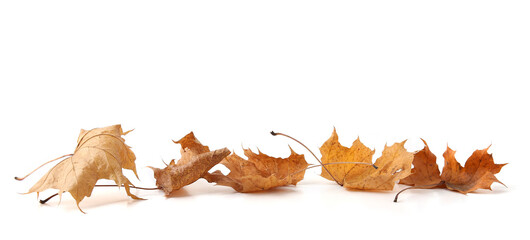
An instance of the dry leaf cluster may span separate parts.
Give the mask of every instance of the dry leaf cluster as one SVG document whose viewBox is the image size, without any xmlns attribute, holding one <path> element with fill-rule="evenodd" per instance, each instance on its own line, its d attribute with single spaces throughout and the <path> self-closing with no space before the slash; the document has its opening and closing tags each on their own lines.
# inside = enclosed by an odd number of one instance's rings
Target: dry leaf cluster
<svg viewBox="0 0 530 240">
<path fill-rule="evenodd" d="M 358 137 L 349 148 L 339 144 L 337 132 L 334 128 L 332 135 L 320 148 L 322 170 L 321 176 L 329 180 L 335 181 L 341 186 L 352 189 L 386 191 L 393 190 L 396 183 L 410 185 L 414 188 L 445 188 L 466 194 L 479 189 L 491 189 L 491 184 L 495 182 L 501 183 L 495 176 L 505 164 L 494 164 L 492 154 L 487 153 L 489 148 L 475 151 L 462 168 L 455 158 L 455 152 L 448 147 L 443 155 L 445 163 L 441 174 L 436 161 L 436 157 L 430 150 L 425 141 L 425 148 L 412 154 L 404 147 L 406 141 L 383 147 L 382 155 L 373 162 L 373 156 L 375 151 L 364 145 Z M 291 155 L 286 158 L 271 157 L 261 152 L 256 153 L 249 149 L 243 149 L 246 159 L 230 151 L 226 148 L 211 150 L 200 142 L 192 132 L 174 143 L 181 145 L 181 158 L 177 161 L 173 160 L 163 168 L 150 167 L 153 171 L 157 188 L 169 195 L 201 178 L 217 185 L 226 186 L 243 193 L 268 190 L 272 188 L 296 184 L 304 178 L 305 171 L 309 166 L 303 155 L 295 153 L 291 148 Z M 81 130 L 74 153 L 70 154 L 46 173 L 27 193 L 40 192 L 50 188 L 58 190 L 59 197 L 64 192 L 69 192 L 75 200 L 80 211 L 79 203 L 86 197 L 90 197 L 97 181 L 101 179 L 111 179 L 119 186 L 123 186 L 127 194 L 134 199 L 141 199 L 131 193 L 129 188 L 136 188 L 123 174 L 122 169 L 129 169 L 136 175 L 135 155 L 122 137 L 131 131 L 123 132 L 120 125 L 88 130 Z M 220 170 L 209 172 L 217 164 L 223 164 L 230 172 L 224 175 Z"/>
<path fill-rule="evenodd" d="M 294 185 L 299 181 L 303 179 L 305 169 L 308 165 L 303 156 L 298 154 L 291 150 L 291 156 L 285 159 L 281 158 L 274 158 L 260 152 L 257 155 L 248 149 L 244 149 L 245 155 L 249 158 L 246 160 L 225 148 L 220 150 L 210 151 L 209 147 L 202 145 L 192 132 L 181 139 L 173 142 L 181 145 L 181 158 L 176 164 L 174 160 L 164 169 L 153 168 L 157 186 L 164 190 L 167 195 L 185 186 L 194 182 L 200 178 L 204 178 L 209 182 L 231 187 L 239 192 L 252 192 L 265 190 L 279 186 Z M 224 175 L 218 170 L 212 173 L 207 172 L 218 163 L 225 165 L 230 171 L 229 175 Z"/>
<path fill-rule="evenodd" d="M 430 150 L 426 142 L 422 139 L 425 145 L 424 149 L 416 153 L 413 161 L 414 167 L 410 176 L 400 181 L 400 183 L 422 188 L 426 188 L 441 187 L 460 192 L 465 194 L 480 189 L 487 189 L 491 190 L 491 184 L 496 182 L 505 185 L 494 176 L 507 164 L 495 164 L 492 155 L 487 153 L 489 147 L 482 150 L 476 150 L 467 160 L 463 168 L 455 157 L 455 151 L 448 147 L 443 155 L 445 162 L 441 175 L 436 162 L 436 156 Z"/>
</svg>

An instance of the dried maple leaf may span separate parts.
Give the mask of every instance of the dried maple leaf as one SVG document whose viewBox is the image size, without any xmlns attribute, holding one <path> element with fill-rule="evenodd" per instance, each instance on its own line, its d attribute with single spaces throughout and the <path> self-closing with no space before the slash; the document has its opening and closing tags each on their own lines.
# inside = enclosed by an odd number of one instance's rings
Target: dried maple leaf
<svg viewBox="0 0 530 240">
<path fill-rule="evenodd" d="M 206 153 L 210 151 L 209 147 L 207 146 L 202 145 L 198 139 L 195 136 L 193 132 L 191 132 L 179 140 L 177 141 L 173 141 L 174 143 L 182 145 L 181 146 L 181 158 L 178 162 L 177 164 L 185 164 L 190 161 L 192 157 L 199 154 Z"/>
<path fill-rule="evenodd" d="M 295 185 L 304 178 L 305 170 L 308 165 L 303 155 L 296 154 L 291 148 L 291 155 L 287 158 L 275 158 L 262 153 L 259 150 L 257 154 L 248 149 L 244 149 L 244 154 L 249 158 L 246 160 L 235 154 L 231 154 L 220 163 L 224 165 L 231 171 L 228 175 L 224 175 L 218 170 L 210 174 L 207 174 L 203 177 L 210 182 L 214 182 L 220 185 L 229 186 L 239 192 L 252 192 L 265 190 L 280 186 L 291 185 Z"/>
<path fill-rule="evenodd" d="M 505 164 L 495 164 L 492 155 L 487 153 L 489 147 L 482 150 L 476 150 L 468 159 L 463 167 L 458 163 L 455 157 L 455 151 L 448 147 L 443 155 L 445 162 L 441 176 L 436 163 L 436 158 L 429 149 L 425 141 L 425 148 L 415 154 L 413 174 L 408 179 L 403 179 L 400 183 L 411 185 L 415 188 L 428 188 L 439 187 L 457 191 L 465 194 L 480 189 L 487 189 L 491 190 L 491 184 L 495 182 L 502 183 L 495 176 Z M 400 193 L 411 188 L 407 188 L 398 193 L 394 201 L 396 201 Z"/>
<path fill-rule="evenodd" d="M 500 172 L 501 168 L 507 164 L 495 164 L 492 155 L 487 153 L 489 147 L 482 150 L 476 150 L 468 159 L 463 168 L 456 160 L 455 155 L 455 151 L 447 147 L 446 151 L 443 155 L 445 160 L 445 164 L 442 172 L 441 179 L 445 184 L 448 189 L 457 191 L 462 193 L 466 193 L 474 191 L 478 189 L 487 189 L 491 190 L 491 183 L 496 182 L 503 184 L 494 175 Z"/>
<path fill-rule="evenodd" d="M 430 150 L 426 142 L 422 139 L 425 145 L 424 149 L 419 151 L 414 154 L 414 159 L 412 163 L 414 167 L 411 171 L 411 175 L 401 180 L 399 183 L 409 185 L 420 186 L 437 185 L 441 180 L 439 168 L 436 162 L 436 157 Z"/>
<path fill-rule="evenodd" d="M 213 151 L 210 151 L 208 147 L 201 144 L 191 132 L 178 141 L 173 141 L 181 145 L 181 159 L 175 163 L 174 159 L 165 169 L 160 169 L 152 167 L 156 181 L 156 185 L 164 191 L 166 195 L 168 195 L 177 190 L 196 181 L 222 160 L 230 154 L 230 151 L 226 148 Z"/>
<path fill-rule="evenodd" d="M 338 136 L 334 128 L 332 135 L 320 148 L 322 156 L 322 162 L 337 181 L 337 182 L 345 187 L 363 190 L 392 190 L 396 182 L 401 179 L 406 177 L 410 174 L 413 155 L 404 148 L 405 141 L 400 143 L 396 143 L 389 147 L 385 146 L 381 157 L 376 160 L 375 164 L 372 165 L 372 157 L 375 152 L 367 147 L 358 139 L 348 148 L 341 145 L 338 140 Z M 327 172 L 323 171 L 321 175 L 325 178 L 332 180 L 331 176 Z M 353 164 L 355 163 L 366 163 L 364 164 Z"/>
<path fill-rule="evenodd" d="M 168 195 L 177 190 L 198 180 L 214 166 L 218 164 L 222 159 L 228 156 L 231 152 L 226 148 L 221 149 L 196 155 L 192 157 L 185 163 L 176 163 L 173 160 L 165 169 L 152 168 L 154 172 L 154 176 L 156 180 L 156 185 L 160 188 Z"/>
<path fill-rule="evenodd" d="M 110 127 L 97 128 L 87 131 L 82 129 L 77 142 L 78 143 L 73 155 L 63 160 L 47 172 L 27 193 L 37 192 L 38 193 L 50 188 L 57 189 L 60 197 L 65 190 L 70 193 L 75 200 L 80 211 L 79 203 L 86 197 L 90 197 L 93 189 L 96 183 L 99 179 L 109 179 L 114 181 L 119 186 L 124 185 L 126 191 L 129 196 L 134 199 L 141 199 L 130 193 L 130 181 L 123 175 L 122 168 L 131 169 L 136 175 L 135 155 L 124 142 L 125 140 L 120 136 L 125 135 L 130 131 L 124 133 L 120 125 L 108 126 Z"/>
</svg>

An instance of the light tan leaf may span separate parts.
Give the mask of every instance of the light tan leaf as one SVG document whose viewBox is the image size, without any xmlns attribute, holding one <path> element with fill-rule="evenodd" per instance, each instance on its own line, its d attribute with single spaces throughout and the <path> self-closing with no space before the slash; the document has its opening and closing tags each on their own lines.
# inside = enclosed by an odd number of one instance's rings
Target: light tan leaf
<svg viewBox="0 0 530 240">
<path fill-rule="evenodd" d="M 119 186 L 123 185 L 128 195 L 134 199 L 141 199 L 130 193 L 130 181 L 122 174 L 122 168 L 131 169 L 136 175 L 135 155 L 124 142 L 125 141 L 121 136 L 127 134 L 122 131 L 121 125 L 114 125 L 109 127 L 97 128 L 87 131 L 82 129 L 79 136 L 77 146 L 73 155 L 63 160 L 47 172 L 27 193 L 37 192 L 38 193 L 50 188 L 59 190 L 60 197 L 64 191 L 69 192 L 76 201 L 78 208 L 82 211 L 78 204 L 86 197 L 90 197 L 93 189 L 96 183 L 99 179 L 109 179 L 114 181 Z"/>
</svg>

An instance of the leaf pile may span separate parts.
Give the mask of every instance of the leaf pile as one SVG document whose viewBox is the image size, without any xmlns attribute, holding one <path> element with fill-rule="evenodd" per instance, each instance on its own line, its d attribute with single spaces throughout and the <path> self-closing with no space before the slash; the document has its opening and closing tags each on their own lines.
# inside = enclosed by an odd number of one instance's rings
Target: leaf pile
<svg viewBox="0 0 530 240">
<path fill-rule="evenodd" d="M 494 176 L 507 164 L 494 164 L 492 154 L 487 153 L 489 148 L 475 151 L 462 167 L 455 158 L 455 151 L 448 147 L 443 155 L 445 163 L 441 174 L 436 161 L 436 157 L 430 150 L 426 142 L 423 149 L 414 153 L 408 152 L 404 145 L 406 141 L 383 147 L 382 155 L 374 163 L 372 159 L 375 152 L 366 146 L 357 138 L 350 147 L 341 146 L 335 128 L 332 135 L 320 148 L 321 161 L 313 154 L 322 165 L 322 177 L 335 181 L 340 185 L 348 188 L 360 190 L 392 190 L 397 182 L 417 188 L 445 188 L 465 194 L 480 189 L 491 189 L 491 184 L 495 182 L 503 184 Z M 195 133 L 191 132 L 174 143 L 181 145 L 181 158 L 177 161 L 173 160 L 164 168 L 149 167 L 153 170 L 157 188 L 147 189 L 152 190 L 161 189 L 167 196 L 202 178 L 217 185 L 232 187 L 235 191 L 244 193 L 268 190 L 280 186 L 295 185 L 302 180 L 309 165 L 303 155 L 295 153 L 291 148 L 291 154 L 286 158 L 271 157 L 259 151 L 256 153 L 249 149 L 243 149 L 246 160 L 225 148 L 212 151 L 195 137 Z M 106 127 L 89 130 L 81 130 L 74 153 L 62 157 L 67 157 L 49 170 L 27 193 L 39 193 L 50 188 L 57 189 L 61 198 L 63 192 L 69 192 L 75 200 L 78 208 L 81 201 L 86 197 L 90 197 L 93 189 L 99 179 L 112 179 L 118 186 L 124 186 L 126 192 L 132 199 L 141 199 L 131 193 L 129 188 L 137 188 L 123 174 L 122 169 L 129 169 L 137 176 L 135 161 L 135 155 L 122 137 L 131 131 L 123 132 L 120 124 Z M 218 164 L 224 165 L 230 172 L 226 175 L 220 171 L 208 172 Z M 304 145 L 297 140 L 284 134 L 270 132 L 274 135 L 284 135 Z M 22 181 L 25 178 L 15 178 Z"/>
</svg>

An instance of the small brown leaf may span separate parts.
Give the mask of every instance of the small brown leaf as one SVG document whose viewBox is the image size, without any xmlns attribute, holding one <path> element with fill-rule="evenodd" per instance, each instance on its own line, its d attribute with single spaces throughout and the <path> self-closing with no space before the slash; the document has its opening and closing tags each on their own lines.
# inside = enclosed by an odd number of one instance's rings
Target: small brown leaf
<svg viewBox="0 0 530 240">
<path fill-rule="evenodd" d="M 179 189 L 196 181 L 222 160 L 230 154 L 230 151 L 226 148 L 225 148 L 196 155 L 189 158 L 185 158 L 185 163 L 177 162 L 176 165 L 173 160 L 165 169 L 152 168 L 154 172 L 154 176 L 156 180 L 156 185 L 164 191 L 166 195 L 170 195 L 173 192 L 179 190 Z"/>
<path fill-rule="evenodd" d="M 415 186 L 427 186 L 439 184 L 441 180 L 439 168 L 436 162 L 436 157 L 430 150 L 426 142 L 422 139 L 421 139 L 425 145 L 424 149 L 421 150 L 415 153 L 413 163 L 414 167 L 411 172 L 411 175 L 401 180 L 400 183 L 403 184 Z"/>
<path fill-rule="evenodd" d="M 210 182 L 214 182 L 220 185 L 229 186 L 239 192 L 252 192 L 265 190 L 280 186 L 291 185 L 296 185 L 299 181 L 303 179 L 305 173 L 305 169 L 308 165 L 303 155 L 296 154 L 291 148 L 291 155 L 287 158 L 274 158 L 260 152 L 257 154 L 248 149 L 244 149 L 244 153 L 248 158 L 248 161 L 233 153 L 221 162 L 224 165 L 231 171 L 227 176 L 223 175 L 220 171 L 216 171 L 210 174 L 207 174 L 203 177 Z"/>
<path fill-rule="evenodd" d="M 161 169 L 150 167 L 154 172 L 154 176 L 156 180 L 156 185 L 164 191 L 166 195 L 170 195 L 173 192 L 196 181 L 227 156 L 231 153 L 229 150 L 225 148 L 213 151 L 210 151 L 209 147 L 202 145 L 199 140 L 195 137 L 194 133 L 191 132 L 179 140 L 173 142 L 181 145 L 181 159 L 175 163 L 174 159 L 166 168 Z"/>
<path fill-rule="evenodd" d="M 178 162 L 177 164 L 185 164 L 190 161 L 192 157 L 200 154 L 205 153 L 210 151 L 209 147 L 207 146 L 202 145 L 198 139 L 195 136 L 193 132 L 191 132 L 179 140 L 177 141 L 173 141 L 174 143 L 182 145 L 181 146 L 181 158 Z"/>
<path fill-rule="evenodd" d="M 495 164 L 492 155 L 487 153 L 489 147 L 482 150 L 476 150 L 468 159 L 463 168 L 456 160 L 454 151 L 448 147 L 446 151 L 443 155 L 445 160 L 445 164 L 442 171 L 441 180 L 444 181 L 447 188 L 453 190 L 463 193 L 467 193 L 479 189 L 487 189 L 491 190 L 491 183 L 496 182 L 503 184 L 493 175 L 500 172 L 501 168 L 507 164 Z"/>
</svg>

